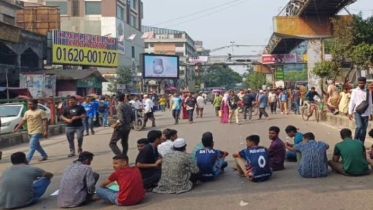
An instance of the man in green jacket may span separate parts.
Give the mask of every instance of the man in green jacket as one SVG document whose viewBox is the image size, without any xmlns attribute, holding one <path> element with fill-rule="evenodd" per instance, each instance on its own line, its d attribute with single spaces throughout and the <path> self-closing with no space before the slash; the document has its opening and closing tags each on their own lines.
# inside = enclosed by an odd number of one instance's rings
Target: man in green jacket
<svg viewBox="0 0 373 210">
<path fill-rule="evenodd" d="M 222 101 L 222 97 L 219 92 L 218 92 L 214 98 L 213 103 L 212 103 L 215 109 L 216 116 L 220 116 L 218 115 Z"/>
</svg>

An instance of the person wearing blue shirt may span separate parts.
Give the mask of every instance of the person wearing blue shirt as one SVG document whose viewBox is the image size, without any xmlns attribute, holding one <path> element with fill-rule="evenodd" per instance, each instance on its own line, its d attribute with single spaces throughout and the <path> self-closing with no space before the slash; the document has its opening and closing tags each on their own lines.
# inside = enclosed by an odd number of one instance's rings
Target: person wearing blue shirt
<svg viewBox="0 0 373 210">
<path fill-rule="evenodd" d="M 101 97 L 101 99 L 98 103 L 98 106 L 97 111 L 99 115 L 102 119 L 102 126 L 107 127 L 108 127 L 108 118 L 109 112 L 110 102 L 105 99 L 105 97 Z"/>
<path fill-rule="evenodd" d="M 289 138 L 294 138 L 294 142 L 293 144 L 289 143 L 286 144 L 289 145 L 291 147 L 300 143 L 303 141 L 303 134 L 299 132 L 295 126 L 290 125 L 285 128 L 286 135 L 287 134 Z M 286 157 L 288 161 L 297 161 L 300 157 L 300 153 L 295 153 L 294 151 L 288 150 L 286 152 Z"/>
<path fill-rule="evenodd" d="M 266 93 L 265 94 L 263 90 L 260 90 L 259 95 L 258 101 L 259 107 L 259 119 L 261 119 L 263 115 L 268 119 L 269 119 L 269 117 L 265 109 L 266 109 L 268 102 L 268 97 Z"/>
<path fill-rule="evenodd" d="M 202 143 L 204 147 L 204 148 L 197 151 L 196 153 L 197 165 L 201 173 L 202 177 L 201 176 L 201 181 L 210 181 L 216 178 L 223 173 L 224 169 L 228 166 L 228 164 L 225 160 L 225 158 L 228 154 L 227 152 L 213 149 L 214 144 L 212 132 L 207 132 L 203 134 L 202 139 Z"/>
<path fill-rule="evenodd" d="M 249 135 L 246 139 L 247 148 L 242 150 L 238 153 L 232 155 L 235 159 L 238 171 L 240 176 L 245 177 L 254 182 L 262 182 L 268 180 L 272 175 L 272 169 L 270 168 L 267 148 L 259 146 L 260 141 L 260 137 L 257 135 Z"/>
<path fill-rule="evenodd" d="M 99 117 L 98 108 L 99 104 L 99 100 L 97 99 L 92 98 L 91 101 L 92 106 L 94 110 L 94 116 L 92 122 L 93 120 L 93 126 L 97 126 L 98 127 L 100 126 L 98 118 Z"/>
<path fill-rule="evenodd" d="M 89 135 L 89 130 L 91 130 L 91 134 L 94 135 L 95 133 L 93 127 L 93 118 L 95 117 L 95 113 L 96 111 L 93 102 L 92 103 L 89 97 L 86 97 L 85 100 L 85 102 L 81 104 L 84 108 L 86 112 L 86 116 L 83 121 L 85 130 L 86 131 L 86 135 Z"/>
<path fill-rule="evenodd" d="M 182 104 L 182 100 L 181 99 L 176 92 L 175 94 L 174 92 L 174 95 L 172 99 L 171 105 L 172 115 L 175 121 L 175 125 L 179 123 L 178 122 L 180 117 L 180 112 Z"/>
</svg>

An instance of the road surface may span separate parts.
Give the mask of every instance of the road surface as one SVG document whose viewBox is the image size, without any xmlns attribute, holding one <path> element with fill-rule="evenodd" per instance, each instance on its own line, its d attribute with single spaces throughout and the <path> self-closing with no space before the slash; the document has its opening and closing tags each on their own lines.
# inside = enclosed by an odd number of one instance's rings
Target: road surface
<svg viewBox="0 0 373 210">
<path fill-rule="evenodd" d="M 201 184 L 188 193 L 177 195 L 164 195 L 152 193 L 147 193 L 144 201 L 140 205 L 133 207 L 118 207 L 106 204 L 100 201 L 77 209 L 100 209 L 104 210 L 121 209 L 183 210 L 206 209 L 224 210 L 249 209 L 272 210 L 293 210 L 308 209 L 312 210 L 373 209 L 373 203 L 371 199 L 372 187 L 372 176 L 358 177 L 345 177 L 331 173 L 327 178 L 309 179 L 302 178 L 298 175 L 296 163 L 285 162 L 286 170 L 274 173 L 273 177 L 268 181 L 263 183 L 251 183 L 245 178 L 240 178 L 229 168 L 217 181 Z M 227 151 L 231 154 L 245 148 L 245 137 L 251 134 L 260 134 L 262 146 L 269 146 L 268 129 L 272 125 L 281 127 L 280 137 L 285 141 L 290 140 L 285 137 L 284 128 L 288 125 L 294 125 L 299 128 L 301 132 L 313 132 L 318 140 L 325 141 L 331 145 L 328 154 L 330 158 L 335 144 L 340 141 L 338 130 L 324 124 L 313 121 L 305 122 L 298 116 L 290 115 L 272 115 L 270 120 L 256 120 L 244 122 L 240 125 L 232 124 L 220 124 L 218 119 L 214 115 L 212 107 L 208 106 L 205 111 L 205 117 L 201 119 L 195 119 L 195 124 L 190 124 L 183 119 L 178 125 L 173 125 L 170 112 L 156 113 L 157 123 L 157 129 L 172 128 L 178 130 L 179 137 L 185 138 L 188 144 L 188 152 L 200 141 L 203 132 L 210 131 L 214 134 L 215 148 Z M 67 158 L 68 146 L 64 136 L 58 136 L 42 141 L 42 145 L 49 155 L 50 160 L 42 163 L 32 162 L 31 164 L 42 168 L 55 174 L 52 183 L 39 203 L 24 209 L 57 209 L 56 202 L 57 198 L 49 195 L 59 188 L 59 183 L 64 167 L 75 159 Z M 113 155 L 108 145 L 112 130 L 111 128 L 99 128 L 94 136 L 84 137 L 84 150 L 92 152 L 96 155 L 92 164 L 93 169 L 101 175 L 99 183 L 113 171 L 111 164 Z M 133 164 L 137 154 L 136 141 L 140 138 L 145 137 L 150 128 L 140 131 L 132 131 L 130 135 L 130 148 L 129 153 L 130 163 Z M 0 171 L 2 172 L 10 165 L 9 158 L 10 154 L 17 151 L 27 152 L 27 144 L 3 150 L 3 159 L 0 163 Z M 233 158 L 229 157 L 228 162 L 231 167 L 234 163 Z M 39 159 L 39 154 L 35 153 L 34 160 Z"/>
</svg>

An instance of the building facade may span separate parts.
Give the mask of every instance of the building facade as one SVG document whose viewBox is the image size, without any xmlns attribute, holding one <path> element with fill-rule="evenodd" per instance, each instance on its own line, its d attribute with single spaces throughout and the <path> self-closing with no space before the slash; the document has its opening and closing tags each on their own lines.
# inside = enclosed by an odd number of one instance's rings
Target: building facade
<svg viewBox="0 0 373 210">
<path fill-rule="evenodd" d="M 147 37 L 145 40 L 145 52 L 148 53 L 162 54 L 177 55 L 181 57 L 194 56 L 196 51 L 194 45 L 194 41 L 185 31 L 181 31 L 162 28 L 147 26 L 142 26 L 142 32 L 144 33 L 149 32 L 153 32 L 152 37 Z"/>
<path fill-rule="evenodd" d="M 56 6 L 60 7 L 61 23 L 61 30 L 96 35 L 114 37 L 118 39 L 119 66 L 129 67 L 137 69 L 139 62 L 139 55 L 144 52 L 144 41 L 141 37 L 142 35 L 141 28 L 143 16 L 143 4 L 141 0 L 24 0 L 25 2 L 32 3 L 36 3 L 48 6 Z M 99 68 L 106 73 L 113 73 L 116 69 L 105 69 Z"/>
<path fill-rule="evenodd" d="M 194 44 L 196 52 L 196 55 L 199 56 L 209 56 L 210 54 L 210 50 L 204 48 L 203 46 L 203 42 L 201 41 L 194 41 L 195 44 Z"/>
</svg>

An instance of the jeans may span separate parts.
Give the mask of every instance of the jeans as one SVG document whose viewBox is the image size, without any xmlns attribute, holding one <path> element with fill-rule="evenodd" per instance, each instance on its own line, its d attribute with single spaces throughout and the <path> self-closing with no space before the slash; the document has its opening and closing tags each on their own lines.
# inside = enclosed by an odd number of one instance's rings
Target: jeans
<svg viewBox="0 0 373 210">
<path fill-rule="evenodd" d="M 46 190 L 50 184 L 51 183 L 51 179 L 49 178 L 43 177 L 39 179 L 33 184 L 34 196 L 33 200 L 30 204 L 30 205 L 36 203 L 43 195 L 46 191 Z"/>
<path fill-rule="evenodd" d="M 366 136 L 367 128 L 369 120 L 369 116 L 362 116 L 359 114 L 355 112 L 354 116 L 355 118 L 355 122 L 356 126 L 355 131 L 355 138 L 353 139 L 359 140 L 364 144 Z"/>
<path fill-rule="evenodd" d="M 160 105 L 160 108 L 162 112 L 165 112 L 165 105 Z"/>
<path fill-rule="evenodd" d="M 263 115 L 266 117 L 268 117 L 268 115 L 265 109 L 267 109 L 265 107 L 263 108 L 259 108 L 259 119 L 261 119 Z"/>
<path fill-rule="evenodd" d="M 100 113 L 101 119 L 102 117 L 103 123 L 102 121 L 103 125 L 101 126 L 107 127 L 108 125 L 108 117 L 109 113 L 103 112 L 105 113 Z"/>
<path fill-rule="evenodd" d="M 224 170 L 228 165 L 227 161 L 226 163 L 224 156 L 223 158 L 218 158 L 220 159 L 216 160 L 216 164 L 214 165 L 215 177 L 218 177 Z"/>
<path fill-rule="evenodd" d="M 298 100 L 294 102 L 295 108 L 295 112 L 296 114 L 300 114 L 300 101 Z"/>
<path fill-rule="evenodd" d="M 193 119 L 194 109 L 190 109 L 186 111 L 188 111 L 189 118 L 189 122 L 193 122 Z"/>
<path fill-rule="evenodd" d="M 286 151 L 286 158 L 289 160 L 293 161 L 297 161 L 297 154 L 294 152 L 290 151 Z"/>
<path fill-rule="evenodd" d="M 270 109 L 272 114 L 275 113 L 276 113 L 277 105 L 276 107 L 277 103 L 278 102 L 270 102 Z"/>
<path fill-rule="evenodd" d="M 83 139 L 84 127 L 82 126 L 78 127 L 66 127 L 65 130 L 67 138 L 69 144 L 70 152 L 75 152 L 75 142 L 74 144 L 75 133 L 76 133 L 78 144 L 78 148 L 81 148 L 83 143 Z"/>
<path fill-rule="evenodd" d="M 87 134 L 89 133 L 89 131 L 90 129 L 92 133 L 94 132 L 93 128 L 94 126 L 93 121 L 93 117 L 88 117 L 87 115 L 86 119 L 85 117 L 83 121 L 84 127 L 84 128 Z"/>
<path fill-rule="evenodd" d="M 110 148 L 116 156 L 122 154 L 127 155 L 128 149 L 128 145 L 129 135 L 131 130 L 130 128 L 124 129 L 126 128 L 121 129 L 117 129 L 119 128 L 115 129 L 110 140 L 109 145 Z M 122 153 L 120 150 L 118 146 L 117 147 L 117 143 L 120 139 L 121 140 L 122 148 Z"/>
<path fill-rule="evenodd" d="M 102 199 L 106 201 L 108 201 L 113 204 L 120 206 L 120 205 L 117 200 L 118 192 L 112 190 L 107 188 L 99 187 L 96 190 L 97 195 Z"/>
<path fill-rule="evenodd" d="M 172 110 L 172 115 L 175 121 L 175 123 L 178 123 L 180 116 L 180 110 Z"/>
<path fill-rule="evenodd" d="M 30 162 L 36 150 L 37 151 L 38 151 L 43 158 L 47 158 L 48 156 L 40 144 L 40 138 L 44 135 L 40 133 L 36 134 L 30 134 L 29 137 L 30 140 L 29 145 L 29 151 L 26 158 L 28 162 Z"/>
<path fill-rule="evenodd" d="M 248 105 L 244 105 L 243 110 L 244 108 L 243 112 L 244 110 L 244 117 L 245 121 L 247 118 L 247 114 L 249 115 L 249 119 L 250 121 L 252 117 L 252 113 L 253 107 Z"/>
</svg>

